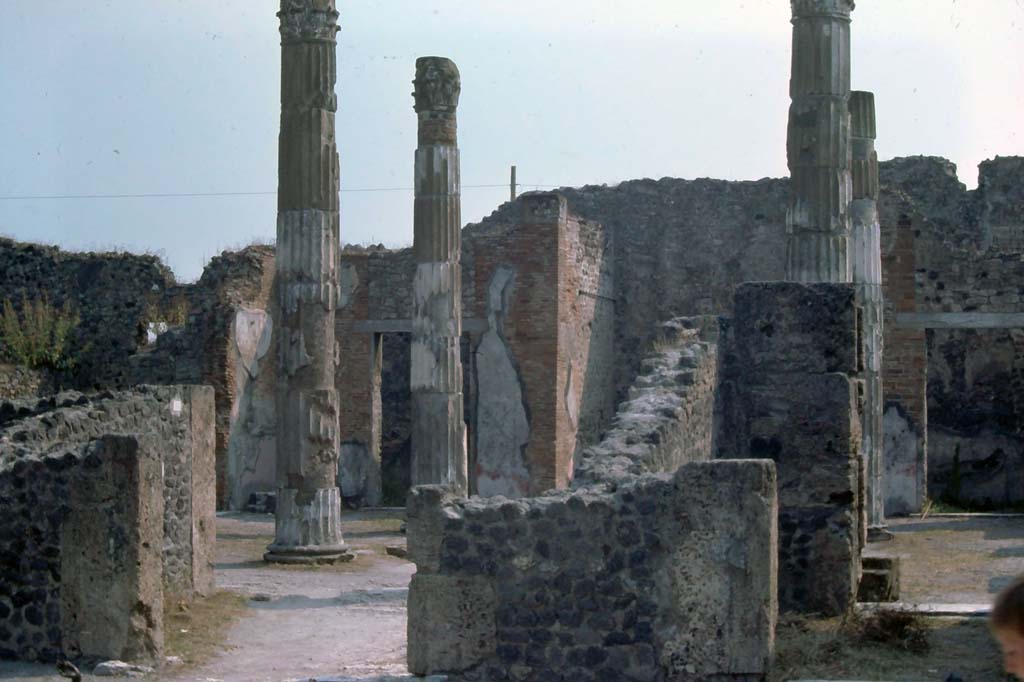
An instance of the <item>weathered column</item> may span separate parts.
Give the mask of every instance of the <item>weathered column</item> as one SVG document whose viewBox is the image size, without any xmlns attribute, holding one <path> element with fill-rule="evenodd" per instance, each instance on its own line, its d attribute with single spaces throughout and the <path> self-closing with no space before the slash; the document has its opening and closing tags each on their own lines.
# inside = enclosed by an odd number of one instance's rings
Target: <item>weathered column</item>
<svg viewBox="0 0 1024 682">
<path fill-rule="evenodd" d="M 351 558 L 340 531 L 340 493 L 336 483 L 339 450 L 337 393 L 335 387 L 335 312 L 338 296 L 339 212 L 338 201 L 339 165 L 335 138 L 337 13 L 334 0 L 281 0 L 282 74 L 276 272 L 279 301 L 279 355 L 277 396 L 277 473 L 276 534 L 264 559 L 283 562 L 323 562 Z"/>
<path fill-rule="evenodd" d="M 415 110 L 418 115 L 418 145 L 415 155 L 414 249 L 416 263 L 413 296 L 411 368 L 412 416 L 412 485 L 441 484 L 451 486 L 462 495 L 467 492 L 467 460 L 462 388 L 463 380 L 460 352 L 461 322 L 460 233 L 461 222 L 459 151 L 457 147 L 456 110 L 461 89 L 459 72 L 453 61 L 438 57 L 417 58 L 414 84 Z"/>
<path fill-rule="evenodd" d="M 793 26 L 792 65 L 790 87 L 791 103 L 788 128 L 787 153 L 792 185 L 790 206 L 787 217 L 787 280 L 802 282 L 848 282 L 852 280 L 848 247 L 848 208 L 851 197 L 850 161 L 850 117 L 848 106 L 850 91 L 850 14 L 854 7 L 854 0 L 792 0 Z"/>
<path fill-rule="evenodd" d="M 878 162 L 875 146 L 876 133 L 874 95 L 869 92 L 851 92 L 849 107 L 851 113 L 852 181 L 852 201 L 850 206 L 851 239 L 850 244 L 852 273 L 862 306 L 860 335 L 864 349 L 864 369 L 865 399 L 862 414 L 862 449 L 867 471 L 867 508 L 869 537 L 882 534 L 884 515 L 882 492 L 883 413 L 884 407 L 881 374 L 883 334 L 883 301 L 881 271 L 880 229 L 877 206 L 879 191 Z"/>
</svg>

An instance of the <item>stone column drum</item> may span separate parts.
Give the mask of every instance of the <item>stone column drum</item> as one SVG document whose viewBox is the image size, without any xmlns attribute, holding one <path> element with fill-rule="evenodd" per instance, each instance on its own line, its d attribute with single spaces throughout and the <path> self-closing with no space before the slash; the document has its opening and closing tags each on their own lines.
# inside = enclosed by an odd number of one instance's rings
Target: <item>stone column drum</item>
<svg viewBox="0 0 1024 682">
<path fill-rule="evenodd" d="M 418 145 L 415 155 L 414 250 L 416 267 L 413 289 L 411 368 L 412 418 L 411 446 L 412 450 L 412 485 L 437 484 L 449 486 L 459 495 L 467 492 L 466 430 L 463 413 L 463 377 L 460 352 L 461 320 L 460 230 L 461 226 L 460 173 L 456 112 L 461 88 L 459 71 L 451 60 L 438 57 L 417 58 L 413 93 L 418 120 Z"/>
<path fill-rule="evenodd" d="M 277 475 L 276 534 L 264 558 L 269 561 L 296 563 L 327 562 L 351 558 L 340 531 L 340 493 L 336 483 L 339 450 L 337 393 L 335 387 L 335 312 L 338 296 L 339 207 L 339 164 L 335 138 L 337 13 L 334 0 L 282 0 L 279 14 L 282 43 L 281 128 L 279 142 L 279 177 L 276 269 L 279 325 L 277 407 Z"/>
<path fill-rule="evenodd" d="M 882 492 L 883 413 L 884 409 L 881 373 L 883 328 L 883 301 L 881 271 L 880 229 L 877 206 L 879 191 L 878 161 L 875 149 L 876 126 L 874 96 L 871 92 L 854 91 L 850 97 L 852 163 L 851 170 L 853 199 L 850 205 L 851 239 L 850 243 L 852 274 L 862 306 L 860 334 L 864 349 L 864 365 L 865 403 L 862 412 L 862 449 L 867 471 L 867 508 L 869 537 L 883 532 L 884 512 Z"/>
<path fill-rule="evenodd" d="M 850 91 L 850 14 L 854 7 L 854 0 L 792 0 L 793 28 L 792 64 L 790 87 L 791 102 L 788 127 L 787 154 L 792 183 L 791 202 L 787 216 L 787 280 L 801 282 L 851 282 L 851 270 L 848 248 L 848 208 L 851 200 L 850 153 L 850 117 L 848 106 Z"/>
</svg>

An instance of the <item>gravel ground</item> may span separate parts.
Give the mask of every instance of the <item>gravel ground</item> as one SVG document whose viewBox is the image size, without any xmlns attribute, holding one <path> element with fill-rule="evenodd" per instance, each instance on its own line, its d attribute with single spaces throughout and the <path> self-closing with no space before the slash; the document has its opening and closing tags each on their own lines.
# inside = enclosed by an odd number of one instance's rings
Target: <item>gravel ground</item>
<svg viewBox="0 0 1024 682">
<path fill-rule="evenodd" d="M 1024 573 L 1024 516 L 1010 517 L 976 516 L 931 516 L 923 520 L 919 518 L 890 519 L 887 523 L 896 536 L 892 541 L 869 544 L 867 553 L 901 556 L 901 601 L 915 603 L 991 603 L 994 596 L 1016 576 Z"/>
</svg>

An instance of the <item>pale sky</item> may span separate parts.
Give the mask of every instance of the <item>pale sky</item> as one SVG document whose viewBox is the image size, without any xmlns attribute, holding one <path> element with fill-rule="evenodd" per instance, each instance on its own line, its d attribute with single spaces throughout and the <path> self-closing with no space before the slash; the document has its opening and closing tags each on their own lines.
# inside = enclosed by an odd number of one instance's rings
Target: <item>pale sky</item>
<svg viewBox="0 0 1024 682">
<path fill-rule="evenodd" d="M 643 177 L 751 179 L 787 176 L 785 145 L 791 31 L 789 0 L 340 0 L 338 141 L 341 158 L 342 241 L 402 246 L 412 244 L 412 191 L 355 191 L 411 187 L 416 126 L 411 84 L 416 56 L 447 55 L 459 65 L 463 82 L 459 116 L 464 222 L 476 222 L 506 200 L 509 166 L 516 163 L 522 187 L 613 183 Z M 275 0 L 0 0 L 0 234 L 75 249 L 122 249 L 160 253 L 182 281 L 196 278 L 208 259 L 223 250 L 274 239 L 280 56 Z M 958 164 L 961 181 L 974 188 L 978 162 L 997 155 L 1024 155 L 1024 0 L 858 0 L 853 17 L 853 88 L 876 92 L 880 158 L 918 154 L 945 156 Z M 196 193 L 269 192 L 256 196 L 95 199 L 5 199 L 28 196 Z"/>
</svg>

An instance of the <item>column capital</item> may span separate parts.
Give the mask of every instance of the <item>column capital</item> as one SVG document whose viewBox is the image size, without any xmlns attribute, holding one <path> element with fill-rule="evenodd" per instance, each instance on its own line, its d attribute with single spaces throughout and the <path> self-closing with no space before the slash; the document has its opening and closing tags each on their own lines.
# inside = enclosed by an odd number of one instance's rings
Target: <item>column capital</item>
<svg viewBox="0 0 1024 682">
<path fill-rule="evenodd" d="M 461 90 L 460 73 L 454 62 L 449 59 L 440 57 L 421 57 L 416 60 L 416 74 L 413 82 L 415 103 L 414 108 L 417 113 L 430 112 L 454 113 L 458 105 Z"/>
<path fill-rule="evenodd" d="M 277 15 L 280 20 L 280 29 L 282 44 L 325 41 L 334 42 L 339 28 L 337 22 L 339 15 L 335 5 L 336 0 L 281 0 L 281 9 Z"/>
<path fill-rule="evenodd" d="M 855 0 L 791 0 L 793 21 L 816 17 L 829 17 L 850 20 L 850 16 L 855 7 Z"/>
</svg>

